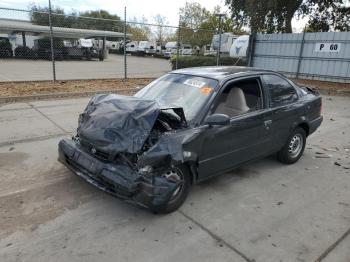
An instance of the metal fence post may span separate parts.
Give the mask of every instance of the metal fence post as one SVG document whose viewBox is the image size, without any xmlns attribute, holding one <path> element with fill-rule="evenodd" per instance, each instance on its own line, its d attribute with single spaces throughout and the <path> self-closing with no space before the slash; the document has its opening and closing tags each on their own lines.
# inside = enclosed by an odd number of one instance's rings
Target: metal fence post
<svg viewBox="0 0 350 262">
<path fill-rule="evenodd" d="M 50 33 L 50 37 L 51 55 L 52 62 L 53 78 L 54 83 L 56 80 L 56 73 L 55 62 L 54 45 L 53 33 L 52 20 L 52 15 L 51 0 L 49 0 L 49 21 Z"/>
<path fill-rule="evenodd" d="M 215 15 L 219 17 L 219 44 L 217 56 L 217 66 L 219 66 L 220 62 L 221 45 L 222 38 L 221 25 L 221 21 L 223 16 L 224 18 L 225 14 L 217 14 Z"/>
<path fill-rule="evenodd" d="M 127 29 L 126 12 L 126 6 L 124 9 L 124 79 L 127 79 L 127 63 L 126 46 L 126 33 Z"/>
<path fill-rule="evenodd" d="M 296 73 L 296 77 L 297 79 L 299 75 L 300 67 L 302 58 L 303 48 L 304 50 L 305 36 L 305 29 L 302 36 L 302 38 L 299 52 L 298 61 Z"/>
<path fill-rule="evenodd" d="M 177 47 L 176 54 L 176 60 L 175 69 L 178 69 L 179 52 L 180 42 L 180 33 L 181 19 L 181 15 L 179 18 L 179 22 L 177 36 L 177 45 L 176 49 Z"/>
<path fill-rule="evenodd" d="M 249 52 L 248 57 L 247 65 L 250 67 L 251 67 L 253 66 L 253 62 L 255 46 L 255 40 L 256 34 L 254 33 L 252 34 L 251 34 L 249 38 L 248 51 Z"/>
</svg>

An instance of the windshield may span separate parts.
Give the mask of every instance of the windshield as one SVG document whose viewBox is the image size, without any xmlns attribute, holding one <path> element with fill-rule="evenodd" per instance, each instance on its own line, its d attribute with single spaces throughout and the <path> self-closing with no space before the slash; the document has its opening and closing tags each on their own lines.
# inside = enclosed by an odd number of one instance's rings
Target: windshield
<svg viewBox="0 0 350 262">
<path fill-rule="evenodd" d="M 134 95 L 137 97 L 146 99 L 155 100 L 163 107 L 182 107 L 184 111 L 187 121 L 191 122 L 207 100 L 210 97 L 218 83 L 217 81 L 212 79 L 194 76 L 178 74 L 168 74 L 151 83 Z"/>
</svg>

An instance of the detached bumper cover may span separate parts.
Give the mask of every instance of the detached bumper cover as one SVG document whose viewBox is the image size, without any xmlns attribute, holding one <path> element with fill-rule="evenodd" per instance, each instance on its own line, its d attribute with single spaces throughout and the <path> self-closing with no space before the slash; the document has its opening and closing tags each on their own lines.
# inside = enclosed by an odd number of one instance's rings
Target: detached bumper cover
<svg viewBox="0 0 350 262">
<path fill-rule="evenodd" d="M 178 184 L 170 181 L 163 177 L 152 175 L 146 176 L 131 168 L 126 163 L 113 163 L 105 162 L 84 151 L 78 142 L 70 139 L 64 139 L 59 142 L 59 161 L 68 167 L 76 174 L 91 184 L 113 195 L 126 200 L 130 200 L 155 211 L 160 208 L 164 207 L 170 199 Z"/>
</svg>

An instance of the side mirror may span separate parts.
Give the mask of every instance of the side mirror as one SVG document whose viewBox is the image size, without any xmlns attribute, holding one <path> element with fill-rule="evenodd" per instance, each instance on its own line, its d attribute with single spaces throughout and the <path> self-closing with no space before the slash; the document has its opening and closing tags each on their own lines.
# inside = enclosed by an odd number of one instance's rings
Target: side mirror
<svg viewBox="0 0 350 262">
<path fill-rule="evenodd" d="M 223 125 L 228 125 L 230 123 L 230 119 L 228 115 L 222 114 L 212 114 L 206 118 L 205 123 L 211 126 L 216 125 L 225 126 Z"/>
</svg>

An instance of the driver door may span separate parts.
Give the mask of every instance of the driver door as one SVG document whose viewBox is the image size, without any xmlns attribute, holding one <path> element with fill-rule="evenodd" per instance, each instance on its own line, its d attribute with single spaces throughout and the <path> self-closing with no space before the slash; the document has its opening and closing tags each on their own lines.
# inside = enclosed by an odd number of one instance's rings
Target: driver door
<svg viewBox="0 0 350 262">
<path fill-rule="evenodd" d="M 260 93 L 260 107 L 255 110 L 248 110 L 244 109 L 241 113 L 237 112 L 231 117 L 229 125 L 221 126 L 210 126 L 205 132 L 203 140 L 202 149 L 199 155 L 199 165 L 198 169 L 199 175 L 199 180 L 201 180 L 229 170 L 245 162 L 253 159 L 265 154 L 268 150 L 268 145 L 271 141 L 269 129 L 269 123 L 265 123 L 266 114 L 264 94 L 263 95 L 260 79 L 256 77 L 243 80 L 248 82 L 243 83 L 242 80 L 228 83 L 224 86 L 223 91 L 219 96 L 228 96 L 224 93 L 232 88 L 238 88 L 244 91 L 240 86 L 248 85 L 247 91 L 250 87 L 249 86 L 255 82 L 256 87 Z M 218 97 L 215 101 L 222 101 L 222 97 Z M 237 101 L 234 96 L 231 102 Z M 248 97 L 248 93 L 244 93 L 244 97 Z M 217 113 L 215 108 L 212 113 Z M 219 104 L 213 107 L 219 108 Z"/>
</svg>

